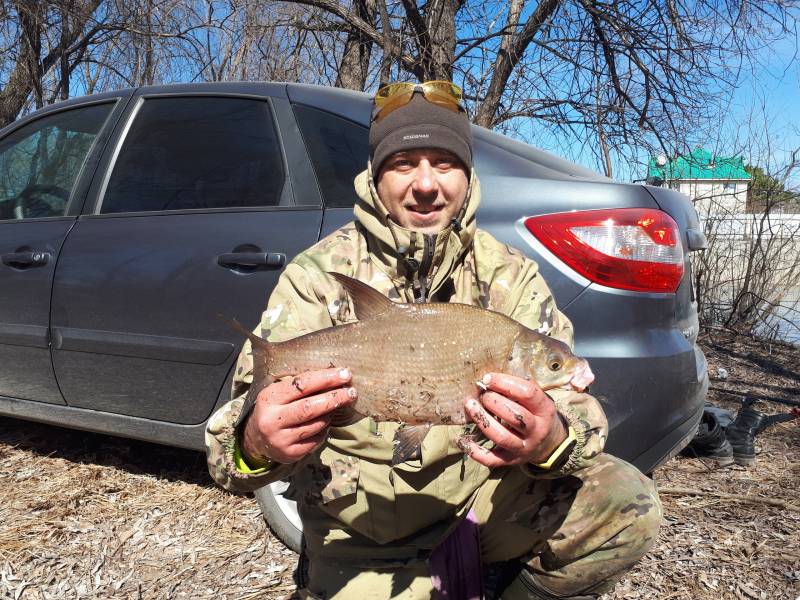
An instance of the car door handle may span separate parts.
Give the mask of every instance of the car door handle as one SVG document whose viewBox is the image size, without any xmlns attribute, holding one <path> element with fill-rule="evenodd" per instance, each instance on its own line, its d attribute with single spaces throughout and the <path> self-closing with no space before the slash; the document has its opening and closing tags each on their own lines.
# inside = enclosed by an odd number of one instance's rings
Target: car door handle
<svg viewBox="0 0 800 600">
<path fill-rule="evenodd" d="M 49 252 L 37 251 L 23 251 L 3 254 L 1 258 L 4 265 L 19 268 L 33 267 L 46 265 L 49 262 L 50 256 Z"/>
<path fill-rule="evenodd" d="M 265 267 L 268 269 L 278 269 L 285 266 L 286 260 L 285 254 L 272 252 L 235 252 L 218 255 L 217 260 L 218 264 L 224 267 Z"/>
</svg>

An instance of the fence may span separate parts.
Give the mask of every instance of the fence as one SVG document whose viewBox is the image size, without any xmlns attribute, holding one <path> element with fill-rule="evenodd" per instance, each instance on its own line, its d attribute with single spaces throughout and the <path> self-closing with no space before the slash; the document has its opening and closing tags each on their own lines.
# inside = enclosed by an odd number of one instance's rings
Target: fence
<svg viewBox="0 0 800 600">
<path fill-rule="evenodd" d="M 703 324 L 721 324 L 745 328 L 756 334 L 800 343 L 800 214 L 729 214 L 703 215 L 701 221 L 709 243 L 709 250 L 692 256 L 699 311 Z"/>
<path fill-rule="evenodd" d="M 762 238 L 769 239 L 775 238 L 779 239 L 796 238 L 800 233 L 800 215 L 794 214 L 760 214 L 742 213 L 740 214 L 712 215 L 701 216 L 701 222 L 707 235 L 712 235 L 718 237 L 738 237 L 744 239 L 750 239 L 758 237 L 760 233 Z"/>
</svg>

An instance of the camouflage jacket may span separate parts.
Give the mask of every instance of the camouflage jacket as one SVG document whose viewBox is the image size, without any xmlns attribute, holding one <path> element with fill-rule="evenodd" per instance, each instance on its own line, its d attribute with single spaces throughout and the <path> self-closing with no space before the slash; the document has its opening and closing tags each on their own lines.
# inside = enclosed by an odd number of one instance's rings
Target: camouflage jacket
<svg viewBox="0 0 800 600">
<path fill-rule="evenodd" d="M 227 490 L 248 491 L 290 476 L 290 496 L 298 500 L 307 538 L 314 528 L 330 531 L 337 525 L 383 544 L 412 536 L 438 522 L 451 520 L 466 508 L 478 487 L 489 477 L 490 470 L 465 457 L 453 442 L 464 426 L 434 426 L 423 443 L 421 458 L 391 467 L 392 443 L 397 424 L 363 419 L 352 425 L 331 428 L 327 442 L 313 454 L 292 465 L 279 465 L 245 474 L 235 467 L 236 423 L 252 378 L 252 358 L 249 340 L 239 356 L 231 401 L 216 411 L 208 422 L 206 437 L 209 467 L 212 477 Z M 334 271 L 362 280 L 397 302 L 414 302 L 414 279 L 406 270 L 396 248 L 404 248 L 418 260 L 423 261 L 423 237 L 388 221 L 368 169 L 354 180 L 359 199 L 354 209 L 355 219 L 299 255 L 287 266 L 271 296 L 256 333 L 272 341 L 283 341 L 309 332 L 355 320 L 345 291 L 325 272 Z M 535 263 L 513 248 L 498 242 L 487 233 L 476 228 L 475 217 L 480 195 L 479 184 L 473 173 L 467 202 L 460 216 L 460 228 L 451 226 L 427 240 L 434 243 L 431 271 L 426 286 L 431 300 L 472 304 L 505 313 L 526 326 L 572 344 L 572 326 L 558 308 Z M 575 429 L 578 441 L 565 465 L 560 470 L 544 473 L 527 470 L 531 477 L 558 477 L 585 467 L 602 451 L 608 427 L 600 405 L 591 395 L 563 390 L 550 390 L 560 412 Z"/>
</svg>

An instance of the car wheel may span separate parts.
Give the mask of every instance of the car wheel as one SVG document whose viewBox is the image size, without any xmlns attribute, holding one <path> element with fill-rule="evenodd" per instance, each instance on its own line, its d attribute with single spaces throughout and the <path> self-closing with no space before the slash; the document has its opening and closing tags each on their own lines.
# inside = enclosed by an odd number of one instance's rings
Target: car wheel
<svg viewBox="0 0 800 600">
<path fill-rule="evenodd" d="M 297 509 L 296 502 L 285 497 L 284 494 L 288 488 L 289 484 L 283 481 L 278 481 L 256 490 L 254 494 L 262 512 L 263 517 L 275 535 L 289 548 L 297 553 L 301 552 L 303 536 L 302 525 Z"/>
</svg>

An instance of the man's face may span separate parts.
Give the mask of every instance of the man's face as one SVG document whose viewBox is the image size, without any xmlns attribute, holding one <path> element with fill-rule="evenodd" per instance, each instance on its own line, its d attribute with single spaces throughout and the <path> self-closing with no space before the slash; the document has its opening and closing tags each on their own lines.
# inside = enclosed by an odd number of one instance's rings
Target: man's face
<svg viewBox="0 0 800 600">
<path fill-rule="evenodd" d="M 436 233 L 444 229 L 457 214 L 465 201 L 468 187 L 468 176 L 460 162 L 452 153 L 438 149 L 417 149 L 395 153 L 383 162 L 377 181 L 377 191 L 380 199 L 394 221 L 405 228 L 428 234 Z"/>
</svg>

